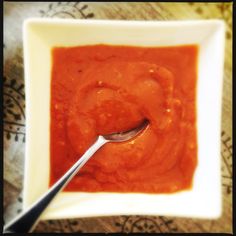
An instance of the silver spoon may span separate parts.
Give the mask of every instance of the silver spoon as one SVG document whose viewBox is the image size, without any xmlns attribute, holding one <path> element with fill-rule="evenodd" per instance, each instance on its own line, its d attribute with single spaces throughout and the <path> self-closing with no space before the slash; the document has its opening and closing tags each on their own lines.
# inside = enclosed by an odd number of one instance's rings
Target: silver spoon
<svg viewBox="0 0 236 236">
<path fill-rule="evenodd" d="M 135 128 L 124 132 L 108 134 L 108 135 L 99 136 L 93 145 L 91 145 L 88 149 L 78 161 L 58 180 L 47 192 L 26 211 L 22 213 L 5 226 L 2 233 L 17 233 L 32 232 L 38 221 L 40 217 L 43 212 L 54 198 L 69 182 L 84 165 L 93 155 L 93 154 L 105 144 L 109 142 L 123 142 L 133 138 L 139 134 L 145 129 L 149 122 L 146 119 L 142 124 Z"/>
</svg>

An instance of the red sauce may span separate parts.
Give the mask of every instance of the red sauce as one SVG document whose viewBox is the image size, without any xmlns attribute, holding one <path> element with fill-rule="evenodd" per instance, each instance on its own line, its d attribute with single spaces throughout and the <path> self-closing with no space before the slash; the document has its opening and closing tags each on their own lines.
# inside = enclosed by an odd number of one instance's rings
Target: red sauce
<svg viewBox="0 0 236 236">
<path fill-rule="evenodd" d="M 64 191 L 109 192 L 130 192 L 169 193 L 190 188 L 197 161 L 196 120 L 196 102 L 197 58 L 198 49 L 196 45 L 186 46 L 152 48 L 121 46 L 96 45 L 92 46 L 61 48 L 54 48 L 52 52 L 53 62 L 51 88 L 51 114 L 50 159 L 51 163 L 50 186 L 67 171 L 95 140 L 98 135 L 122 131 L 135 127 L 146 118 L 150 121 L 150 125 L 143 133 L 132 140 L 121 143 L 108 143 L 97 152 L 73 179 Z"/>
</svg>

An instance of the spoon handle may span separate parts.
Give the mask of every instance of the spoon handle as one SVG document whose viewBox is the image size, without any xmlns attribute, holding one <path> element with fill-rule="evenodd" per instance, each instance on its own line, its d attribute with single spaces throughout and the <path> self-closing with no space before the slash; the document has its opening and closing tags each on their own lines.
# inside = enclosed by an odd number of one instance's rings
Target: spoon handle
<svg viewBox="0 0 236 236">
<path fill-rule="evenodd" d="M 37 201 L 27 210 L 14 219 L 4 227 L 3 233 L 18 233 L 31 232 L 38 221 L 40 216 L 54 198 L 69 182 L 83 166 L 99 148 L 108 142 L 103 136 L 99 136 L 96 141 L 83 155 L 57 182 Z"/>
</svg>

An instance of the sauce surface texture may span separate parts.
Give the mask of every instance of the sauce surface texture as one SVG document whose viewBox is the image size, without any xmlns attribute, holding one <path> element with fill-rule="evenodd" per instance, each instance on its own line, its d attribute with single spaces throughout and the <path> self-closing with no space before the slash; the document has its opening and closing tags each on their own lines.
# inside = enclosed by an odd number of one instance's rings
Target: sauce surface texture
<svg viewBox="0 0 236 236">
<path fill-rule="evenodd" d="M 108 192 L 170 193 L 191 188 L 194 173 L 197 163 L 196 110 L 197 59 L 198 47 L 194 45 L 186 46 L 153 48 L 121 46 L 96 45 L 92 46 L 61 48 L 53 48 L 52 53 L 53 64 L 52 69 L 51 94 L 50 152 L 50 186 L 65 173 L 96 139 L 99 134 L 107 134 L 126 130 L 136 127 L 146 118 L 150 121 L 150 125 L 137 137 L 129 141 L 121 143 L 108 143 L 95 154 L 66 187 L 65 191 Z"/>
</svg>

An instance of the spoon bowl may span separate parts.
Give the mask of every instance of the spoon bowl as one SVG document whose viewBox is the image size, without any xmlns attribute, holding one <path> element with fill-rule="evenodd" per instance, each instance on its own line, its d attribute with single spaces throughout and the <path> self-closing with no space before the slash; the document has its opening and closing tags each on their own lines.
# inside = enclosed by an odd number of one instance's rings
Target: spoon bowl
<svg viewBox="0 0 236 236">
<path fill-rule="evenodd" d="M 140 125 L 134 128 L 123 132 L 113 133 L 107 135 L 103 135 L 104 139 L 111 142 L 124 142 L 129 140 L 137 136 L 141 133 L 142 133 L 149 123 L 149 121 L 145 119 Z"/>
</svg>

